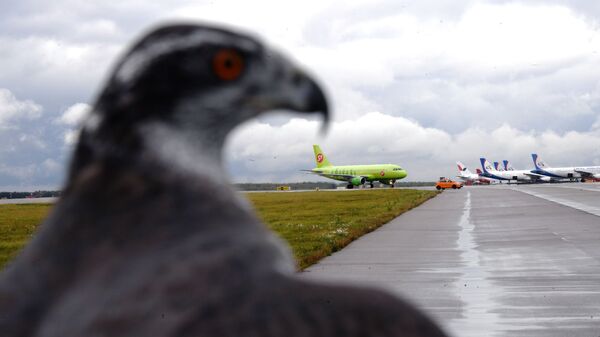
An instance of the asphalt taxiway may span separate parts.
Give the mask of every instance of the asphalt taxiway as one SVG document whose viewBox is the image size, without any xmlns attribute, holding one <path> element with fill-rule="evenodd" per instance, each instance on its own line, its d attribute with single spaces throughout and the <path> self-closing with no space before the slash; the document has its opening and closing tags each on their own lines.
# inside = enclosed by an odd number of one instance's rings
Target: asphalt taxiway
<svg viewBox="0 0 600 337">
<path fill-rule="evenodd" d="M 45 197 L 43 198 L 30 198 L 8 199 L 0 199 L 0 204 L 27 204 L 46 203 L 53 203 L 55 202 L 59 199 L 55 197 Z"/>
<path fill-rule="evenodd" d="M 600 184 L 574 184 L 467 187 L 460 190 L 448 190 L 417 208 L 405 213 L 388 224 L 354 242 L 347 247 L 306 270 L 302 277 L 383 286 L 416 304 L 432 316 L 453 336 L 600 336 Z"/>
</svg>

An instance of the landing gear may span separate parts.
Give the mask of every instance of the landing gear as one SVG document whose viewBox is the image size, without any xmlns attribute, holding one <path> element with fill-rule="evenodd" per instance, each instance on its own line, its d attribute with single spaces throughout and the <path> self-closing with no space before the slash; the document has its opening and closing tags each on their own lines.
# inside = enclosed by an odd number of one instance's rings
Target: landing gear
<svg viewBox="0 0 600 337">
<path fill-rule="evenodd" d="M 354 187 L 354 185 L 353 184 L 349 184 L 345 187 L 348 189 L 353 189 Z"/>
<path fill-rule="evenodd" d="M 394 188 L 395 180 L 391 180 L 390 183 L 390 188 Z"/>
<path fill-rule="evenodd" d="M 370 182 L 370 188 L 373 189 L 374 187 L 374 186 L 373 182 Z"/>
</svg>

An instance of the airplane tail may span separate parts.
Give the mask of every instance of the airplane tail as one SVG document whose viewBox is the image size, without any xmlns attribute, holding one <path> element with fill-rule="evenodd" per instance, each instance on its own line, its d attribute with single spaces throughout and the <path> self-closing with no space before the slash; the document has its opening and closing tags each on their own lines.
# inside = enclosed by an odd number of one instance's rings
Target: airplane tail
<svg viewBox="0 0 600 337">
<path fill-rule="evenodd" d="M 496 171 L 504 171 L 504 170 L 499 163 L 500 162 L 494 162 L 493 164 Z"/>
<path fill-rule="evenodd" d="M 489 171 L 494 171 L 492 164 L 485 158 L 480 158 L 481 165 L 484 173 L 489 173 Z"/>
<path fill-rule="evenodd" d="M 537 170 L 544 169 L 548 168 L 548 165 L 543 161 L 541 159 L 537 154 L 533 153 L 534 154 L 531 154 L 535 167 Z"/>
<path fill-rule="evenodd" d="M 462 162 L 458 161 L 456 163 L 458 167 L 458 169 L 461 175 L 471 175 L 472 173 L 468 169 Z"/>
<path fill-rule="evenodd" d="M 313 147 L 317 168 L 332 166 L 332 164 L 330 163 L 325 155 L 319 146 L 320 145 L 313 145 Z"/>
<path fill-rule="evenodd" d="M 481 175 L 482 173 L 481 169 L 477 168 L 476 171 L 477 174 Z"/>
<path fill-rule="evenodd" d="M 514 171 L 514 167 L 512 166 L 508 160 L 503 160 L 504 168 L 507 171 Z"/>
</svg>

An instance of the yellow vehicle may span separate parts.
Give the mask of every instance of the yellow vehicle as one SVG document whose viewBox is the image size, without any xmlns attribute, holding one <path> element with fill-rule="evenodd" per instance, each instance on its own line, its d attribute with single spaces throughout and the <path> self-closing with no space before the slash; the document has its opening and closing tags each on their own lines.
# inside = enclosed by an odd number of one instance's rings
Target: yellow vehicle
<svg viewBox="0 0 600 337">
<path fill-rule="evenodd" d="M 287 191 L 291 190 L 291 187 L 289 186 L 278 186 L 277 185 L 276 190 L 281 191 Z"/>
<path fill-rule="evenodd" d="M 461 182 L 457 182 L 445 177 L 440 177 L 439 181 L 436 184 L 436 189 L 438 190 L 447 189 L 445 188 L 459 189 L 463 187 L 463 185 Z"/>
</svg>

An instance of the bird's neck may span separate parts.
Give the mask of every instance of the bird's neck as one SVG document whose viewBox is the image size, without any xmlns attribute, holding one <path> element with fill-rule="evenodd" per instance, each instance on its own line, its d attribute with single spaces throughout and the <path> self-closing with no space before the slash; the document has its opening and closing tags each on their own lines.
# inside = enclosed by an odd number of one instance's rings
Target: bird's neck
<svg viewBox="0 0 600 337">
<path fill-rule="evenodd" d="M 151 123 L 141 127 L 140 132 L 143 142 L 143 156 L 142 160 L 168 167 L 184 175 L 193 175 L 210 176 L 220 180 L 226 179 L 222 163 L 222 150 L 227 133 L 221 132 L 219 128 L 207 128 L 205 132 L 199 133 L 173 127 L 167 124 L 159 123 Z"/>
<path fill-rule="evenodd" d="M 217 128 L 208 129 L 202 133 L 187 132 L 164 123 L 145 123 L 129 132 L 105 132 L 100 129 L 96 130 L 84 129 L 74 155 L 70 169 L 69 180 L 73 180 L 88 166 L 109 161 L 112 166 L 130 170 L 140 170 L 147 174 L 160 176 L 167 174 L 185 177 L 184 179 L 209 178 L 213 181 L 227 184 L 227 178 L 222 163 L 222 149 L 227 133 L 217 131 L 223 129 Z"/>
</svg>

